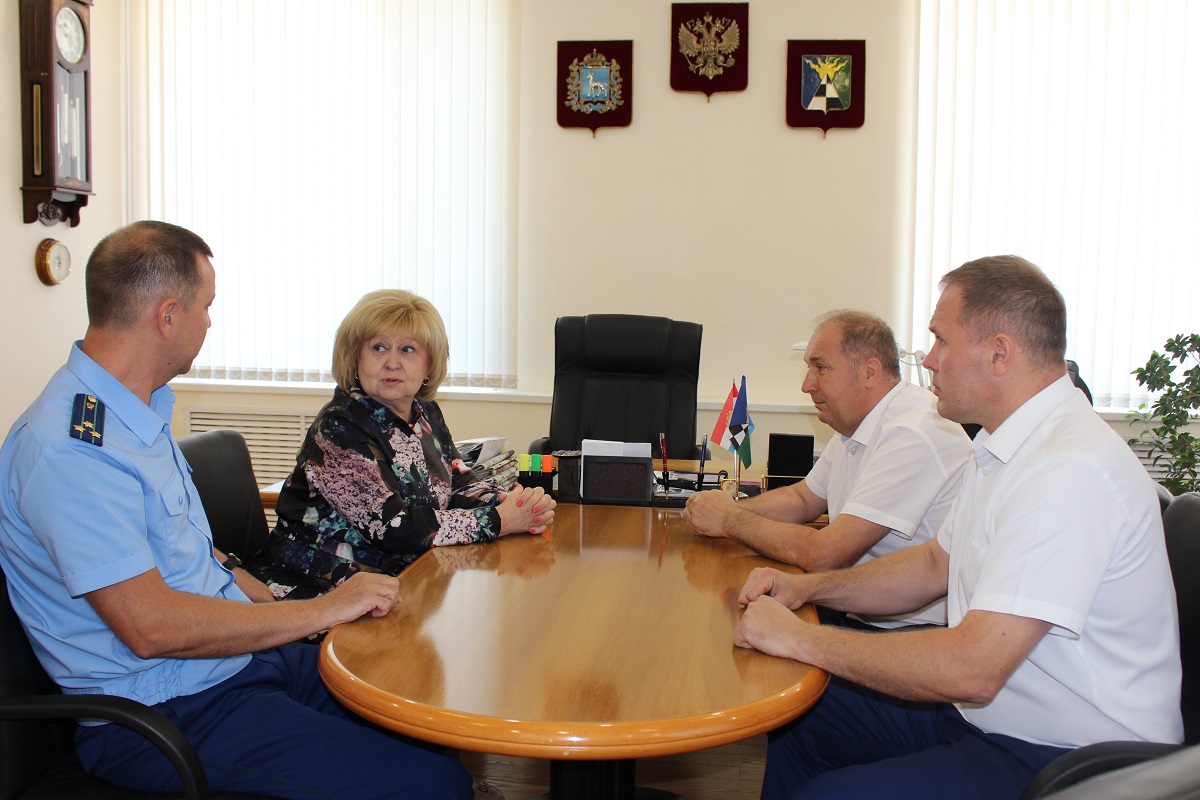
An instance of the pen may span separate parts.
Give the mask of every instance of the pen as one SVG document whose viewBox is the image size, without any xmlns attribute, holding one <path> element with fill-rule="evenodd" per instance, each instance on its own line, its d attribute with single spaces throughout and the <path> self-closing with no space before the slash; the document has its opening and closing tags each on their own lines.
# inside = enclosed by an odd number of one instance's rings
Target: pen
<svg viewBox="0 0 1200 800">
<path fill-rule="evenodd" d="M 669 494 L 669 476 L 667 456 L 667 448 L 665 436 L 665 432 L 660 432 L 660 446 L 662 462 L 662 477 L 664 494 Z"/>
<path fill-rule="evenodd" d="M 699 459 L 696 490 L 698 491 L 703 488 L 704 474 L 704 469 L 707 452 L 708 433 L 705 433 L 702 438 L 701 451 Z"/>
</svg>

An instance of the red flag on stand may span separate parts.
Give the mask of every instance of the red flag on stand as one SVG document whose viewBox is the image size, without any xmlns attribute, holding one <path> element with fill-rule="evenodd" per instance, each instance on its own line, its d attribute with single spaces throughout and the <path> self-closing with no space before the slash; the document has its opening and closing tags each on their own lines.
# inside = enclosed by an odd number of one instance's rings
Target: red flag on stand
<svg viewBox="0 0 1200 800">
<path fill-rule="evenodd" d="M 734 383 L 720 412 L 709 441 L 725 448 L 729 434 L 729 424 L 738 393 L 738 386 Z"/>
</svg>

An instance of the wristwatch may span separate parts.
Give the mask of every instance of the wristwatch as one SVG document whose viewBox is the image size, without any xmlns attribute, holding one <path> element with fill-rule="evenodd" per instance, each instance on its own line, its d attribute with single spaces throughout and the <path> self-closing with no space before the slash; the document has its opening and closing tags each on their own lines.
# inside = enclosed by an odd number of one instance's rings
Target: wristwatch
<svg viewBox="0 0 1200 800">
<path fill-rule="evenodd" d="M 232 571 L 234 568 L 243 566 L 243 562 L 235 553 L 228 553 L 226 559 L 222 564 L 223 567 Z"/>
</svg>

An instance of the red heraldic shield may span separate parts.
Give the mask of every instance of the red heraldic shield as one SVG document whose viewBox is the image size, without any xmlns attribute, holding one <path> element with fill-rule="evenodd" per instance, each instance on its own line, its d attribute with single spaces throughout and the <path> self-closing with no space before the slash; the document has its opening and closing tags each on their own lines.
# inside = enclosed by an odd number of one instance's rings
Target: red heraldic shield
<svg viewBox="0 0 1200 800">
<path fill-rule="evenodd" d="M 865 40 L 789 40 L 787 54 L 786 120 L 789 127 L 816 127 L 826 132 L 831 128 L 862 127 L 865 116 Z"/>
<path fill-rule="evenodd" d="M 609 40 L 605 41 L 558 41 L 557 74 L 557 118 L 559 126 L 569 128 L 589 128 L 594 134 L 599 127 L 621 127 L 630 125 L 633 96 L 633 40 Z"/>
<path fill-rule="evenodd" d="M 674 3 L 672 7 L 670 84 L 675 91 L 702 92 L 709 97 L 716 92 L 744 91 L 748 84 L 748 3 Z"/>
</svg>

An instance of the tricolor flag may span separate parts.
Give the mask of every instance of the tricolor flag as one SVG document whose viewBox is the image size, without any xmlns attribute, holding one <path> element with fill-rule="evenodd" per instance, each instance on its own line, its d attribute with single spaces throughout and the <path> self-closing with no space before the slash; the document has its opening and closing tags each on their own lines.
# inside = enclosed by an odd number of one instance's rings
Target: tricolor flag
<svg viewBox="0 0 1200 800">
<path fill-rule="evenodd" d="M 710 441 L 726 448 L 738 455 L 744 466 L 748 468 L 751 463 L 750 435 L 754 429 L 754 424 L 748 413 L 746 393 L 746 378 L 742 376 L 740 393 L 736 384 L 732 386 L 714 427 Z"/>
</svg>

